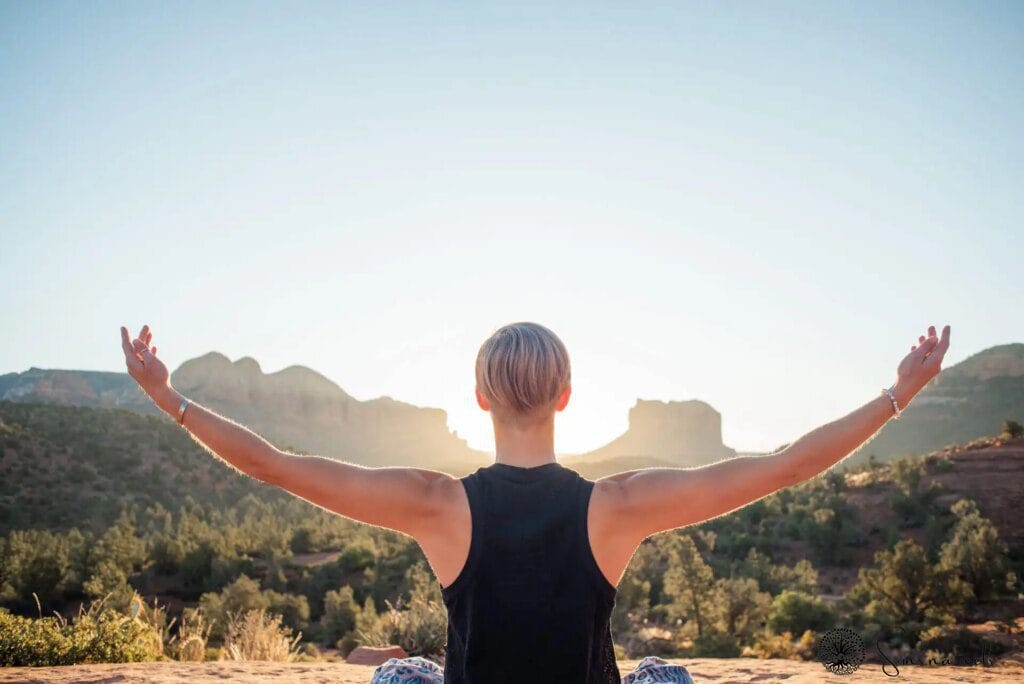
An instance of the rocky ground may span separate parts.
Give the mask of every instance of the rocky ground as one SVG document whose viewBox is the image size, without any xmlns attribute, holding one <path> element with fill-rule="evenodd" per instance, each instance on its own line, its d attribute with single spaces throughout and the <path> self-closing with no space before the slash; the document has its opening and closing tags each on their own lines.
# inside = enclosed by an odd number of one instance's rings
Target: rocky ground
<svg viewBox="0 0 1024 684">
<path fill-rule="evenodd" d="M 0 668 L 0 682 L 52 683 L 149 682 L 157 684 L 185 681 L 194 684 L 233 682 L 286 682 L 348 684 L 368 684 L 374 667 L 324 662 L 294 663 L 250 662 L 220 662 L 203 663 L 153 663 L 92 665 L 46 668 Z M 762 684 L 782 683 L 789 684 L 855 684 L 861 682 L 908 682 L 916 684 L 942 684 L 955 682 L 990 683 L 1024 681 L 1024 661 L 1005 659 L 992 668 L 972 667 L 900 667 L 898 677 L 887 676 L 877 664 L 866 664 L 853 674 L 846 676 L 829 675 L 819 663 L 781 660 L 729 659 L 692 659 L 680 662 L 688 668 L 697 684 L 712 682 L 716 684 L 755 682 Z M 630 672 L 636 662 L 619 663 L 623 674 Z"/>
</svg>

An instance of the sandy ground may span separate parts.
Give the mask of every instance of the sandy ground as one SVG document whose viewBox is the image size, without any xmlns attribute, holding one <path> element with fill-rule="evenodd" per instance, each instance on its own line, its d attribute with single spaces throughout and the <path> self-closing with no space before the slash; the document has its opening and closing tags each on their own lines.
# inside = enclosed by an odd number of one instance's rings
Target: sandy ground
<svg viewBox="0 0 1024 684">
<path fill-rule="evenodd" d="M 157 684 L 186 681 L 196 684 L 232 682 L 318 682 L 338 684 L 368 684 L 374 667 L 323 662 L 301 663 L 254 663 L 214 662 L 194 664 L 167 663 L 112 664 L 43 668 L 0 668 L 0 682 L 90 682 L 151 682 Z M 687 666 L 697 684 L 712 682 L 719 684 L 748 682 L 798 684 L 854 684 L 862 682 L 910 682 L 918 684 L 943 684 L 949 682 L 991 683 L 1017 681 L 1024 682 L 1024 666 L 1019 662 L 1001 663 L 995 668 L 967 667 L 901 667 L 898 677 L 885 676 L 878 665 L 866 664 L 849 676 L 829 675 L 819 663 L 780 660 L 732 659 L 693 659 L 679 662 Z M 632 661 L 619 663 L 622 674 L 630 672 L 636 663 Z"/>
</svg>

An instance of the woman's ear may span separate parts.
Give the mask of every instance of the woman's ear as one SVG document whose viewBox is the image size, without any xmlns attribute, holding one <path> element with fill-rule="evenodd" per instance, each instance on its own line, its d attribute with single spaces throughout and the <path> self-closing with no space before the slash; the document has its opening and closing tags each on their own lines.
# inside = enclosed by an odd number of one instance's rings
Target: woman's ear
<svg viewBox="0 0 1024 684">
<path fill-rule="evenodd" d="M 571 384 L 559 395 L 555 408 L 556 411 L 560 411 L 564 410 L 568 403 L 571 393 Z"/>
<path fill-rule="evenodd" d="M 488 401 L 486 397 L 480 392 L 479 388 L 475 388 L 475 394 L 477 403 L 480 408 L 484 411 L 490 411 L 490 406 Z"/>
</svg>

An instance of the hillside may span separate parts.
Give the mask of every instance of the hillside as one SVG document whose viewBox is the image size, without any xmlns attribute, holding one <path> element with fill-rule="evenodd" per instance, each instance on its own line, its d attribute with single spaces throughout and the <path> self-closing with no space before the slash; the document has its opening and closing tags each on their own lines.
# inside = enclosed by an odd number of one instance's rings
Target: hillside
<svg viewBox="0 0 1024 684">
<path fill-rule="evenodd" d="M 1024 508 L 1024 439 L 1012 440 L 985 438 L 970 444 L 953 446 L 922 457 L 923 473 L 915 491 L 921 494 L 932 491 L 925 513 L 927 517 L 917 525 L 910 521 L 893 505 L 900 489 L 891 472 L 864 470 L 846 476 L 845 499 L 855 513 L 858 543 L 849 567 L 824 568 L 823 579 L 832 593 L 843 593 L 854 583 L 857 568 L 870 564 L 876 552 L 890 546 L 889 535 L 898 529 L 901 537 L 913 538 L 924 546 L 928 543 L 928 521 L 941 527 L 952 523 L 949 507 L 961 498 L 975 501 L 981 514 L 993 522 L 1002 540 L 1009 546 L 1011 557 L 1024 561 L 1024 527 L 1020 520 L 1020 513 Z M 781 557 L 796 558 L 800 550 L 791 546 Z"/>
<path fill-rule="evenodd" d="M 916 397 L 899 421 L 891 421 L 878 436 L 851 458 L 854 463 L 863 462 L 870 453 L 883 460 L 905 455 L 931 452 L 952 444 L 963 444 L 984 436 L 998 434 L 1005 419 L 1024 420 L 1024 344 L 1017 343 L 991 347 L 945 370 Z"/>
<path fill-rule="evenodd" d="M 11 529 L 39 528 L 62 529 L 75 525 L 103 528 L 115 519 L 123 504 L 138 504 L 144 508 L 156 502 L 173 511 L 188 499 L 226 509 L 250 493 L 263 498 L 286 497 L 281 491 L 245 477 L 211 456 L 166 417 L 142 415 L 124 410 L 0 401 L 0 470 L 7 475 L 0 480 L 0 535 Z M 924 459 L 925 474 L 919 487 L 926 488 L 933 482 L 941 488 L 935 501 L 936 511 L 945 511 L 954 500 L 964 497 L 976 500 L 983 514 L 993 520 L 1003 539 L 1012 545 L 1024 547 L 1024 528 L 1017 517 L 1024 506 L 1024 441 L 986 440 L 933 453 Z M 888 477 L 863 468 L 847 476 L 846 500 L 856 511 L 857 526 L 864 541 L 860 553 L 868 560 L 884 541 L 882 531 L 900 523 L 890 501 L 897 487 Z M 646 457 L 619 457 L 595 462 L 565 463 L 591 478 L 619 471 L 672 463 Z"/>
<path fill-rule="evenodd" d="M 102 530 L 116 518 L 123 505 L 138 504 L 142 509 L 158 503 L 174 511 L 189 499 L 225 509 L 237 503 L 244 495 L 258 493 L 261 498 L 283 496 L 276 489 L 243 476 L 207 453 L 167 417 L 142 415 L 127 410 L 1 401 L 0 406 L 0 496 L 0 536 L 12 529 L 67 529 L 75 525 Z"/>
<path fill-rule="evenodd" d="M 0 400 L 11 401 L 54 403 L 85 406 L 118 407 L 155 415 L 159 412 L 129 376 L 125 373 L 51 369 L 42 369 L 33 367 L 25 372 L 0 374 Z"/>
<path fill-rule="evenodd" d="M 171 374 L 174 385 L 189 396 L 223 414 L 250 427 L 277 444 L 308 453 L 316 453 L 366 465 L 391 465 L 415 462 L 426 467 L 464 470 L 487 459 L 483 453 L 472 449 L 448 428 L 444 410 L 419 407 L 385 397 L 364 401 L 353 398 L 339 386 L 311 369 L 295 365 L 275 373 L 265 374 L 256 361 L 248 357 L 232 362 L 221 354 L 211 353 L 186 362 Z M 126 373 L 34 369 L 0 376 L 0 401 L 37 402 L 94 407 L 121 408 L 148 415 L 159 413 Z"/>
</svg>

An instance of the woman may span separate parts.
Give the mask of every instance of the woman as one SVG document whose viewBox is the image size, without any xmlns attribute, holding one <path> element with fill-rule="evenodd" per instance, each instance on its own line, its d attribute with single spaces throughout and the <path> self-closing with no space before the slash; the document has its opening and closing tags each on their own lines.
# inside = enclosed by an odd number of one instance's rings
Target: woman
<svg viewBox="0 0 1024 684">
<path fill-rule="evenodd" d="M 515 323 L 499 329 L 481 346 L 476 362 L 476 402 L 491 415 L 495 438 L 495 463 L 462 478 L 414 467 L 370 468 L 321 457 L 298 455 L 279 450 L 251 431 L 182 396 L 171 387 L 167 368 L 157 357 L 148 325 L 132 341 L 125 327 L 120 332 L 128 371 L 152 400 L 214 454 L 241 471 L 351 519 L 405 533 L 418 542 L 438 578 L 449 619 L 444 671 L 422 660 L 390 661 L 375 673 L 375 682 L 442 682 L 446 684 L 558 683 L 563 684 L 620 684 L 609 621 L 619 580 L 638 545 L 650 535 L 712 519 L 823 472 L 859 447 L 900 411 L 940 370 L 951 332 L 947 325 L 939 339 L 933 326 L 898 366 L 895 384 L 853 412 L 814 430 L 770 456 L 734 458 L 699 468 L 648 468 L 590 481 L 555 462 L 554 415 L 565 409 L 571 394 L 570 360 L 564 345 L 553 332 L 535 323 Z M 624 681 L 690 682 L 686 669 L 648 658 Z"/>
</svg>

